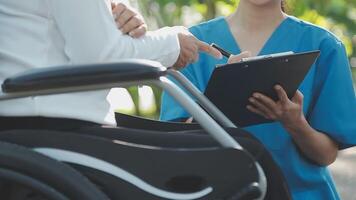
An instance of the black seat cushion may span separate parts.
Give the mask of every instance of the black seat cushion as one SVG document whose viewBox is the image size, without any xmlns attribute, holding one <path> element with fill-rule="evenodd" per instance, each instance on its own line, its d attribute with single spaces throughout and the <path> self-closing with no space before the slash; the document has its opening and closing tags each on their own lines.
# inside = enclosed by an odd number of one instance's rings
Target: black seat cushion
<svg viewBox="0 0 356 200">
<path fill-rule="evenodd" d="M 202 129 L 200 125 L 196 123 L 192 123 L 172 122 L 166 122 L 139 117 L 116 112 L 115 115 L 116 120 L 117 124 L 119 127 L 123 127 L 137 129 L 149 130 L 158 131 L 169 131 L 167 132 L 174 131 L 191 130 L 195 130 Z"/>
<path fill-rule="evenodd" d="M 83 122 L 82 126 L 74 128 L 77 134 L 87 135 L 108 140 L 116 140 L 131 143 L 152 146 L 167 148 L 204 148 L 217 147 L 220 145 L 204 131 L 200 129 L 196 130 L 176 131 L 167 132 L 165 131 L 151 131 L 147 130 L 118 127 L 108 127 L 104 128 L 99 125 Z M 266 174 L 268 186 L 266 199 L 292 199 L 284 177 L 280 169 L 276 164 L 270 154 L 259 141 L 247 132 L 241 129 L 231 128 L 232 129 L 225 129 L 260 163 Z M 12 129 L 20 129 L 22 123 L 27 125 L 26 129 L 48 129 L 52 128 L 45 125 L 42 118 L 21 118 L 21 124 L 16 123 L 16 118 L 11 118 L 6 121 L 7 125 L 7 130 Z M 53 129 L 63 129 L 69 121 L 63 120 L 55 121 L 55 119 L 46 119 L 53 122 L 51 124 Z M 0 124 L 2 124 L 6 118 L 0 118 Z M 39 119 L 39 123 L 34 123 Z M 30 119 L 29 123 L 25 122 Z"/>
<path fill-rule="evenodd" d="M 170 148 L 206 148 L 219 146 L 219 144 L 203 130 L 197 130 L 175 131 L 171 132 L 149 131 L 137 129 L 119 128 L 102 130 L 101 128 L 96 127 L 82 128 L 79 132 L 85 134 L 93 134 L 97 136 L 124 141 L 132 143 Z M 285 179 L 278 165 L 274 162 L 273 158 L 267 149 L 252 135 L 242 129 L 234 128 L 226 129 L 231 136 L 240 143 L 242 147 L 248 151 L 260 164 L 266 173 L 267 185 L 268 183 L 266 200 L 274 200 L 278 199 L 285 200 L 292 199 Z"/>
</svg>

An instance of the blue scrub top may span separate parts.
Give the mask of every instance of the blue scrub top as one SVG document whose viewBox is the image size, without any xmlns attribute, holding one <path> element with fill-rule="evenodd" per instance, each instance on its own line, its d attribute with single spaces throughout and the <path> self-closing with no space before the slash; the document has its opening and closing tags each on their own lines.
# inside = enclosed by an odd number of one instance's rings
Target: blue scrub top
<svg viewBox="0 0 356 200">
<path fill-rule="evenodd" d="M 317 61 L 312 67 L 299 89 L 304 95 L 304 114 L 313 128 L 327 134 L 340 144 L 340 149 L 356 145 L 356 100 L 349 63 L 342 42 L 328 31 L 314 25 L 289 16 L 278 27 L 261 50 L 260 55 L 289 51 L 300 52 L 315 50 L 320 50 L 321 54 Z M 317 200 L 340 199 L 334 185 L 333 181 L 327 168 L 314 164 L 299 152 L 292 139 L 280 123 L 276 122 L 247 127 L 245 128 L 265 145 L 283 172 L 286 178 L 294 199 L 300 200 L 309 199 Z M 191 32 L 199 39 L 208 43 L 215 43 L 236 55 L 241 52 L 233 36 L 225 19 L 221 17 L 201 24 L 191 28 Z M 183 74 L 203 92 L 216 65 L 226 63 L 228 59 L 218 60 L 202 53 L 199 61 L 182 70 Z M 163 96 L 161 115 L 161 120 L 172 120 L 191 116 L 171 97 L 165 92 Z"/>
</svg>

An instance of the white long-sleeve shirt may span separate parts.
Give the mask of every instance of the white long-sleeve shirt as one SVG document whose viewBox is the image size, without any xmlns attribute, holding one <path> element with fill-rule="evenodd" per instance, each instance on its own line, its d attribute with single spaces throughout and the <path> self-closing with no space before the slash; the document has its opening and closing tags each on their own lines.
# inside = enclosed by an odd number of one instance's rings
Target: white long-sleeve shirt
<svg viewBox="0 0 356 200">
<path fill-rule="evenodd" d="M 152 32 L 148 32 L 143 38 L 135 39 L 123 34 L 118 30 L 105 0 L 0 0 L 0 83 L 2 83 L 6 78 L 30 69 L 53 66 L 114 61 L 126 58 L 141 58 L 159 61 L 165 66 L 173 66 L 179 55 L 180 48 L 176 28 L 165 28 Z M 106 99 L 109 91 L 87 92 L 25 98 L 14 100 L 0 101 L 0 116 L 40 116 L 69 118 L 85 120 L 103 124 L 115 124 L 113 111 Z"/>
</svg>

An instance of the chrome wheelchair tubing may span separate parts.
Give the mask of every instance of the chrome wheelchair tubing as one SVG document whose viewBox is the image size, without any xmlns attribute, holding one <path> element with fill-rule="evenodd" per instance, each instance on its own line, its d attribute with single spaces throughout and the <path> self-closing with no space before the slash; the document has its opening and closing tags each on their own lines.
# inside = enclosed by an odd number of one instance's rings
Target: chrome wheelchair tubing
<svg viewBox="0 0 356 200">
<path fill-rule="evenodd" d="M 188 110 L 193 117 L 198 121 L 207 132 L 211 135 L 224 147 L 232 148 L 243 149 L 215 120 L 209 115 L 181 89 L 165 77 L 163 76 L 158 80 L 146 80 L 121 83 L 110 83 L 91 85 L 77 87 L 63 88 L 44 90 L 23 92 L 13 93 L 3 93 L 1 90 L 0 96 L 0 100 L 4 100 L 35 96 L 51 95 L 54 94 L 67 93 L 83 91 L 101 90 L 116 87 L 122 87 L 135 85 L 150 84 L 154 84 L 166 90 L 180 102 L 184 108 Z"/>
<path fill-rule="evenodd" d="M 183 75 L 178 71 L 169 68 L 168 70 L 167 68 L 167 74 L 170 75 L 182 85 L 189 93 L 195 97 L 200 105 L 203 106 L 206 111 L 223 126 L 226 127 L 233 128 L 237 128 L 237 127 L 230 119 L 226 117 L 226 115 L 219 110 L 207 97 L 203 95 L 201 91 L 195 86 Z M 256 162 L 257 169 L 259 173 L 260 177 L 259 185 L 261 189 L 262 194 L 260 199 L 262 200 L 265 196 L 267 191 L 267 182 L 265 174 L 260 164 Z M 198 120 L 194 117 L 197 121 L 201 124 Z M 173 98 L 177 99 L 176 97 Z"/>
<path fill-rule="evenodd" d="M 224 147 L 230 148 L 243 149 L 240 144 L 237 143 L 218 123 L 208 114 L 187 94 L 166 77 L 161 77 L 159 81 L 155 81 L 154 83 L 162 88 L 168 92 L 172 96 L 188 111 L 201 126 L 214 138 Z"/>
<path fill-rule="evenodd" d="M 203 106 L 206 111 L 224 127 L 229 128 L 237 128 L 237 126 L 218 109 L 207 97 L 202 94 L 199 89 L 195 86 L 183 75 L 179 72 L 173 69 L 167 69 L 167 73 L 173 77 L 175 79 L 190 93 L 196 98 L 201 106 Z"/>
<path fill-rule="evenodd" d="M 84 91 L 103 90 L 115 87 L 123 87 L 135 85 L 152 84 L 156 85 L 164 89 L 178 101 L 201 125 L 206 131 L 224 147 L 229 148 L 243 149 L 240 144 L 233 139 L 221 126 L 228 127 L 237 127 L 218 109 L 193 85 L 180 73 L 169 68 L 166 72 L 171 75 L 198 100 L 201 105 L 211 114 L 211 116 L 205 111 L 184 91 L 163 75 L 158 79 L 149 79 L 137 81 L 123 82 L 118 81 L 116 82 L 110 82 L 99 84 L 95 84 L 83 86 L 52 89 L 33 91 L 6 93 L 0 91 L 0 100 L 6 100 L 26 97 L 47 95 L 77 92 Z M 264 195 L 266 188 L 266 181 L 263 170 L 258 163 L 256 163 L 260 176 L 260 186 Z M 216 120 L 211 117 L 212 115 Z"/>
</svg>

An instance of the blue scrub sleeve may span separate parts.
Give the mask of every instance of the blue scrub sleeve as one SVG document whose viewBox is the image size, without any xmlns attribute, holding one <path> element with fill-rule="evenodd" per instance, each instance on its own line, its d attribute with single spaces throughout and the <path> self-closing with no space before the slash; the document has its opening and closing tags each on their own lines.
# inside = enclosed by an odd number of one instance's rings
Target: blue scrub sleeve
<svg viewBox="0 0 356 200">
<path fill-rule="evenodd" d="M 310 114 L 309 121 L 312 127 L 328 135 L 338 143 L 339 143 L 341 149 L 347 148 L 356 145 L 356 102 L 355 91 L 353 85 L 350 67 L 344 46 L 341 42 L 335 39 L 330 39 L 321 44 L 321 55 L 318 60 L 314 85 L 314 100 Z"/>
</svg>

